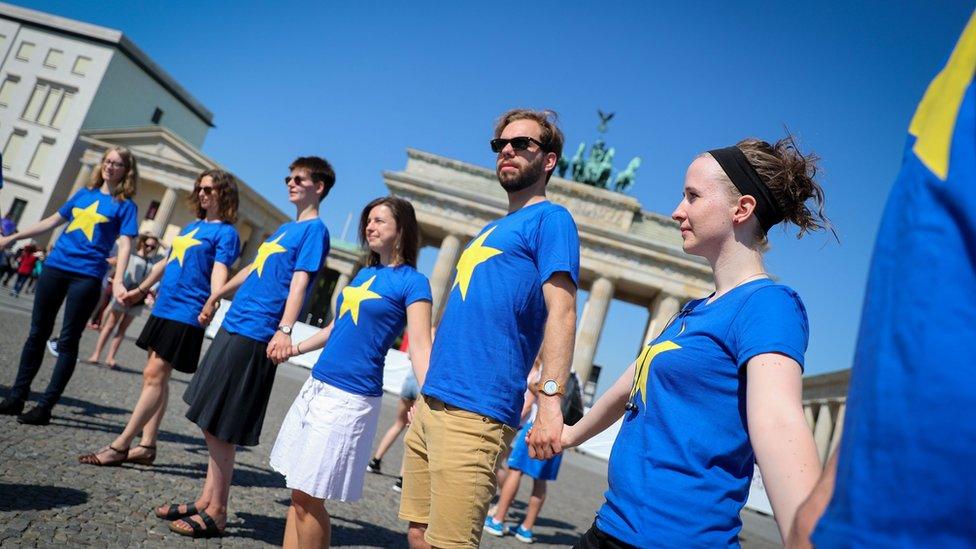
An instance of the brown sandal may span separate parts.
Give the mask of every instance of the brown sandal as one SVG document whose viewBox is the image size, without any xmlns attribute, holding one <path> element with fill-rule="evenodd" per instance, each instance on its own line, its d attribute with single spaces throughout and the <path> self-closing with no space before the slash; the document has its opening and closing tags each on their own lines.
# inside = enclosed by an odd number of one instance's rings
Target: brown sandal
<svg viewBox="0 0 976 549">
<path fill-rule="evenodd" d="M 109 444 L 107 447 L 95 453 L 86 454 L 78 457 L 79 463 L 98 466 L 119 466 L 126 461 L 128 454 L 128 448 L 121 450 L 116 448 Z M 111 450 L 117 454 L 121 454 L 122 458 L 102 461 L 97 455 L 106 449 Z"/>
<path fill-rule="evenodd" d="M 127 456 L 124 461 L 128 463 L 132 463 L 142 465 L 152 465 L 156 458 L 156 445 L 148 445 L 140 444 L 137 446 L 146 449 L 150 452 L 146 456 L 137 458 L 130 458 Z"/>
</svg>

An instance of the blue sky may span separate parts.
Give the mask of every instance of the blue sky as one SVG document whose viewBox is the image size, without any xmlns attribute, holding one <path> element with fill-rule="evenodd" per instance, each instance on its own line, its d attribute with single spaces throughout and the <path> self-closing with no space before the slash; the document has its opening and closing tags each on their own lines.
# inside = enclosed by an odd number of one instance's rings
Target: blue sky
<svg viewBox="0 0 976 549">
<path fill-rule="evenodd" d="M 73 2 L 34 1 L 17 4 L 122 30 L 214 113 L 215 126 L 202 149 L 290 213 L 281 180 L 292 157 L 319 153 L 335 164 L 338 181 L 321 215 L 337 236 L 349 212 L 357 213 L 369 199 L 387 193 L 380 171 L 403 169 L 408 146 L 486 166 L 494 162 L 487 144 L 494 119 L 510 106 L 549 107 L 559 111 L 569 150 L 597 138 L 595 109 L 617 112 L 606 141 L 617 149 L 618 169 L 636 154 L 645 159 L 632 194 L 649 210 L 669 214 L 678 200 L 686 166 L 698 153 L 752 136 L 774 141 L 787 125 L 805 148 L 821 155 L 828 214 L 838 229 L 840 244 L 818 234 L 796 241 L 791 231 L 773 230 L 766 268 L 803 296 L 812 325 L 806 372 L 817 373 L 850 367 L 873 240 L 887 193 L 898 169 L 908 121 L 928 82 L 943 64 L 974 6 L 973 1 L 812 3 L 726 2 L 532 2 L 528 3 L 378 2 Z M 601 390 L 634 358 L 647 315 L 643 308 L 614 301 L 595 361 L 605 367 Z M 420 259 L 429 274 L 435 251 L 427 248 Z"/>
</svg>

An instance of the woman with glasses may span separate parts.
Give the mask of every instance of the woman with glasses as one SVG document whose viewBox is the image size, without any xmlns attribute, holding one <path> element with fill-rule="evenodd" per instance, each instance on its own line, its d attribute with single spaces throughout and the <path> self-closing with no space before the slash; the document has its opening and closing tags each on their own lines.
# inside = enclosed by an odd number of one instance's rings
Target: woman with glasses
<svg viewBox="0 0 976 549">
<path fill-rule="evenodd" d="M 93 170 L 89 183 L 69 198 L 57 212 L 28 228 L 0 239 L 0 250 L 21 239 L 38 236 L 66 223 L 67 227 L 57 240 L 37 283 L 29 334 L 23 348 L 16 380 L 9 396 L 0 403 L 0 414 L 18 415 L 18 422 L 34 425 L 49 424 L 52 410 L 66 387 L 76 366 L 79 342 L 87 320 L 100 299 L 102 277 L 108 269 L 107 259 L 114 243 L 118 242 L 117 267 L 113 280 L 113 294 L 120 300 L 126 293 L 123 276 L 129 261 L 132 237 L 137 235 L 137 207 L 131 199 L 136 194 L 138 175 L 135 157 L 126 147 L 112 147 L 104 153 L 100 167 Z M 35 408 L 21 414 L 30 391 L 30 386 L 40 367 L 46 345 L 62 305 L 64 309 L 60 338 L 57 343 L 59 353 L 49 385 Z"/>
<path fill-rule="evenodd" d="M 206 170 L 198 176 L 193 193 L 188 198 L 188 205 L 198 219 L 186 226 L 174 240 L 167 259 L 156 264 L 148 276 L 128 292 L 123 301 L 129 303 L 140 303 L 153 285 L 162 278 L 152 312 L 136 344 L 149 353 L 143 373 L 143 385 L 140 397 L 123 432 L 107 446 L 95 453 L 79 456 L 79 462 L 92 465 L 112 466 L 127 462 L 149 465 L 155 461 L 157 435 L 165 411 L 169 393 L 169 380 L 173 369 L 186 373 L 195 373 L 204 337 L 204 328 L 197 319 L 206 301 L 228 280 L 228 269 L 236 260 L 240 252 L 239 236 L 233 225 L 236 221 L 239 200 L 236 180 L 233 175 L 221 170 Z M 137 448 L 129 450 L 133 440 L 141 431 L 141 439 Z"/>
<path fill-rule="evenodd" d="M 770 279 L 763 262 L 768 230 L 783 221 L 797 226 L 799 234 L 831 227 L 823 212 L 824 192 L 815 179 L 817 158 L 800 153 L 791 135 L 773 144 L 753 138 L 699 155 L 687 169 L 682 199 L 671 216 L 679 225 L 684 252 L 706 258 L 713 269 L 715 293 L 687 303 L 672 321 L 577 424 L 563 428 L 563 448 L 579 445 L 624 417 L 609 460 L 607 497 L 592 526 L 577 543 L 577 548 L 682 547 L 738 547 L 741 522 L 739 515 L 749 493 L 754 467 L 758 463 L 782 538 L 787 540 L 794 513 L 815 484 L 821 468 L 813 437 L 805 419 L 801 401 L 803 363 L 809 332 L 805 307 L 795 291 Z"/>
<path fill-rule="evenodd" d="M 291 489 L 291 506 L 288 510 L 283 544 L 285 548 L 330 547 L 331 527 L 324 500 L 351 502 L 360 499 L 381 405 L 384 360 L 395 339 L 406 327 L 410 343 L 409 350 L 414 372 L 421 386 L 428 367 L 431 343 L 431 290 L 427 278 L 416 270 L 420 233 L 413 206 L 408 201 L 395 197 L 382 197 L 372 201 L 362 210 L 359 226 L 359 240 L 368 251 L 364 267 L 344 289 L 336 304 L 337 314 L 334 321 L 308 339 L 292 346 L 290 356 L 324 348 L 309 377 L 295 399 L 282 424 L 270 458 L 271 467 L 284 475 L 286 486 Z"/>
<path fill-rule="evenodd" d="M 105 364 L 110 369 L 117 368 L 116 355 L 129 326 L 135 317 L 141 315 L 144 305 L 144 297 L 127 304 L 113 297 L 110 304 L 109 312 L 105 315 L 95 347 L 91 355 L 85 362 L 89 364 L 101 365 L 99 358 L 106 343 L 112 338 Z M 135 288 L 147 278 L 154 262 L 153 257 L 158 246 L 158 240 L 150 235 L 140 235 L 135 246 L 135 253 L 131 255 L 123 277 L 123 283 L 128 291 Z M 115 335 L 111 335 L 114 329 Z"/>
</svg>

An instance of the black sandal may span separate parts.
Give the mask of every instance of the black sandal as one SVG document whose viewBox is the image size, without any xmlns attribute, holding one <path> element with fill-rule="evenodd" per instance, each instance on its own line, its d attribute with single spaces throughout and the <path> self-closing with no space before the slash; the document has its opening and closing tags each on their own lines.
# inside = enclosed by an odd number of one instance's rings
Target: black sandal
<svg viewBox="0 0 976 549">
<path fill-rule="evenodd" d="M 149 455 L 142 457 L 136 458 L 132 458 L 126 457 L 125 462 L 143 465 L 152 465 L 156 458 L 156 445 L 148 445 L 140 444 L 137 446 L 149 450 Z"/>
<path fill-rule="evenodd" d="M 181 520 L 190 525 L 191 530 L 187 531 L 175 526 L 175 521 L 170 523 L 169 528 L 172 531 L 180 535 L 195 538 L 209 538 L 222 536 L 225 531 L 218 528 L 216 522 L 203 510 L 196 514 L 201 518 L 205 526 L 201 526 L 190 517 L 185 517 Z"/>
<path fill-rule="evenodd" d="M 119 459 L 102 461 L 98 456 L 98 454 L 105 450 L 103 449 L 95 453 L 85 454 L 78 457 L 79 463 L 100 466 L 121 466 L 121 464 L 127 460 L 128 452 L 128 448 L 121 450 L 116 448 L 109 444 L 106 448 L 123 456 Z"/>
<path fill-rule="evenodd" d="M 173 521 L 197 514 L 198 512 L 194 502 L 190 502 L 183 504 L 171 504 L 166 507 L 166 511 L 164 513 L 160 513 L 158 508 L 154 509 L 154 512 L 157 518 Z M 186 505 L 186 512 L 180 512 L 178 508 L 182 505 Z"/>
</svg>

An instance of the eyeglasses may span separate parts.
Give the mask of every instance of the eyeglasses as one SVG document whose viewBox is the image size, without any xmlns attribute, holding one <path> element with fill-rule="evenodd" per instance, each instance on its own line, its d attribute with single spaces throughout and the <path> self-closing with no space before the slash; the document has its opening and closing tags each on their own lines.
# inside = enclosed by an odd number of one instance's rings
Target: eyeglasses
<svg viewBox="0 0 976 549">
<path fill-rule="evenodd" d="M 123 162 L 118 162 L 109 160 L 104 160 L 102 164 L 108 167 L 123 168 L 126 166 Z"/>
<path fill-rule="evenodd" d="M 201 186 L 196 188 L 194 192 L 198 194 L 201 190 L 206 195 L 211 195 L 214 191 L 215 190 L 213 186 L 207 187 Z"/>
<path fill-rule="evenodd" d="M 313 180 L 312 178 L 304 177 L 299 175 L 297 176 L 289 176 L 284 178 L 284 182 L 286 185 L 290 184 L 293 179 L 296 185 L 302 185 L 304 181 L 312 182 Z"/>
<path fill-rule="evenodd" d="M 499 138 L 491 139 L 490 144 L 491 150 L 495 153 L 500 153 L 509 143 L 515 151 L 523 151 L 528 149 L 531 143 L 535 143 L 540 149 L 544 149 L 544 144 L 541 142 L 531 137 L 525 136 L 520 136 L 509 139 Z"/>
</svg>

